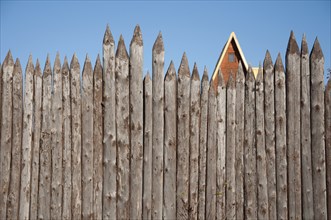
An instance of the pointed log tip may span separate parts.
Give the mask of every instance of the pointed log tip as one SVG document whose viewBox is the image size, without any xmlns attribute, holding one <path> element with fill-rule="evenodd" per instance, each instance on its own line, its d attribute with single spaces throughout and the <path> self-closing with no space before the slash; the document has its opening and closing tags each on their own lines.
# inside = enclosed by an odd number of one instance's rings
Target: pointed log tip
<svg viewBox="0 0 331 220">
<path fill-rule="evenodd" d="M 265 69 L 269 68 L 273 66 L 273 64 L 270 52 L 268 51 L 270 50 L 267 50 L 265 56 L 265 58 L 263 62 L 263 68 Z"/>
<path fill-rule="evenodd" d="M 288 55 L 289 54 L 295 54 L 299 55 L 299 48 L 293 31 L 291 31 L 290 37 L 288 43 L 286 54 Z"/>
<path fill-rule="evenodd" d="M 98 55 L 95 63 L 94 72 L 94 73 L 101 74 L 102 72 L 102 67 L 99 54 Z"/>
<path fill-rule="evenodd" d="M 151 50 L 157 54 L 161 54 L 159 53 L 164 52 L 164 47 L 163 38 L 161 32 L 159 32 L 159 33 L 156 40 L 155 41 L 154 46 L 153 44 L 153 49 Z"/>
<path fill-rule="evenodd" d="M 110 30 L 109 24 L 108 23 L 106 29 L 103 40 L 103 44 L 108 45 L 112 43 L 114 43 L 114 42 L 113 36 Z"/>
<path fill-rule="evenodd" d="M 26 68 L 26 72 L 28 72 L 33 73 L 34 71 L 34 67 L 32 55 L 30 53 L 28 60 L 27 67 Z"/>
<path fill-rule="evenodd" d="M 219 69 L 217 77 L 218 77 L 218 86 L 223 87 L 225 86 L 225 82 L 223 74 L 221 70 Z"/>
<path fill-rule="evenodd" d="M 51 75 L 51 67 L 50 56 L 48 53 L 47 56 L 43 72 L 44 72 L 43 75 L 44 78 L 50 75 Z"/>
<path fill-rule="evenodd" d="M 12 65 L 13 67 L 14 63 L 14 62 L 11 51 L 10 49 L 7 53 L 7 54 L 3 63 L 3 66 Z"/>
<path fill-rule="evenodd" d="M 308 45 L 307 43 L 305 34 L 303 34 L 303 37 L 301 43 L 301 55 L 305 55 L 309 53 L 308 50 Z"/>
<path fill-rule="evenodd" d="M 213 84 L 214 84 L 213 80 L 210 81 L 209 91 L 209 95 L 215 95 L 215 89 Z"/>
<path fill-rule="evenodd" d="M 148 70 L 147 72 L 144 79 L 145 83 L 152 81 L 151 80 L 150 74 Z"/>
<path fill-rule="evenodd" d="M 189 77 L 190 77 L 190 72 L 188 62 L 188 61 L 185 51 L 182 57 L 181 63 L 178 71 L 178 75 Z"/>
<path fill-rule="evenodd" d="M 200 79 L 199 73 L 198 70 L 197 65 L 195 62 L 194 65 L 192 73 L 192 80 L 197 81 L 201 80 Z"/>
<path fill-rule="evenodd" d="M 36 61 L 36 64 L 34 74 L 39 77 L 41 77 L 41 68 L 40 63 L 38 58 Z"/>
<path fill-rule="evenodd" d="M 19 58 L 16 58 L 16 61 L 15 61 L 13 74 L 23 73 L 22 72 L 21 64 Z"/>
<path fill-rule="evenodd" d="M 232 72 L 231 70 L 227 84 L 227 88 L 233 89 L 234 87 L 235 89 L 235 82 L 234 77 Z"/>
<path fill-rule="evenodd" d="M 87 53 L 86 57 L 85 62 L 83 67 L 82 76 L 87 75 L 92 75 L 92 66 L 91 61 Z"/>
<path fill-rule="evenodd" d="M 144 46 L 143 45 L 142 33 L 139 25 L 137 24 L 134 30 L 134 32 L 133 37 L 131 41 L 130 46 L 134 45 L 132 44 L 134 43 L 140 46 Z"/>
<path fill-rule="evenodd" d="M 165 76 L 165 81 L 170 81 L 176 78 L 176 72 L 175 67 L 173 61 L 171 61 Z"/>
<path fill-rule="evenodd" d="M 62 68 L 62 71 L 64 74 L 69 72 L 69 67 L 68 63 L 67 56 L 65 56 Z"/>
<path fill-rule="evenodd" d="M 284 72 L 284 67 L 280 53 L 278 53 L 278 54 L 275 65 L 275 70 L 280 72 Z"/>
<path fill-rule="evenodd" d="M 116 57 L 121 59 L 125 60 L 129 58 L 128 53 L 126 49 L 125 43 L 122 35 L 120 35 L 120 39 L 119 39 L 116 53 Z"/>
<path fill-rule="evenodd" d="M 251 65 L 250 67 L 249 65 L 248 70 L 246 77 L 246 81 L 254 81 L 255 79 L 253 71 Z"/>
<path fill-rule="evenodd" d="M 320 46 L 320 44 L 317 37 L 316 37 L 311 53 L 311 60 L 314 59 L 318 59 L 318 60 L 323 58 L 323 54 L 322 50 Z"/>
<path fill-rule="evenodd" d="M 54 68 L 59 68 L 60 70 L 61 66 L 60 57 L 59 52 L 57 52 L 54 64 Z"/>
<path fill-rule="evenodd" d="M 258 73 L 256 77 L 256 81 L 258 81 L 262 82 L 263 80 L 263 71 L 261 66 L 259 66 Z"/>
<path fill-rule="evenodd" d="M 71 60 L 70 67 L 72 69 L 79 69 L 80 67 L 78 59 L 76 55 L 76 54 L 75 52 Z"/>
<path fill-rule="evenodd" d="M 202 81 L 209 81 L 208 71 L 206 66 L 204 66 L 204 73 L 203 71 Z"/>
</svg>

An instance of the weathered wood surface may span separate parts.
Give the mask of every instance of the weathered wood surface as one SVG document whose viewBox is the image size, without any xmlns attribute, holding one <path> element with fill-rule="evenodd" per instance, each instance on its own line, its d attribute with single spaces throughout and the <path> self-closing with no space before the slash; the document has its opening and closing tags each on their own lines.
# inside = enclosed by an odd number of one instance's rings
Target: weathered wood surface
<svg viewBox="0 0 331 220">
<path fill-rule="evenodd" d="M 207 167 L 206 171 L 207 175 L 206 184 L 206 206 L 205 219 L 216 219 L 216 195 L 218 194 L 216 184 L 217 180 L 216 179 L 217 170 L 216 166 L 217 152 L 217 101 L 214 86 L 210 85 L 209 89 L 208 100 L 208 128 L 207 151 Z"/>
<path fill-rule="evenodd" d="M 93 78 L 93 135 L 93 219 L 102 219 L 102 202 L 103 180 L 103 146 L 102 142 L 103 134 L 103 128 L 102 105 L 103 94 L 102 85 L 102 71 L 103 71 L 99 55 L 98 56 L 95 65 L 94 69 Z"/>
<path fill-rule="evenodd" d="M 39 61 L 37 58 L 34 74 L 34 108 L 33 117 L 34 121 L 33 140 L 32 154 L 31 181 L 31 189 L 30 212 L 30 219 L 38 219 L 38 190 L 40 163 L 40 149 L 41 141 L 40 143 L 41 135 L 41 131 L 42 97 L 42 72 Z"/>
<path fill-rule="evenodd" d="M 51 197 L 50 199 L 51 191 L 51 126 L 52 122 L 51 111 L 51 105 L 52 83 L 52 72 L 51 67 L 50 60 L 49 56 L 47 56 L 42 79 L 43 88 L 42 95 L 43 95 L 42 102 L 42 127 L 40 144 L 40 178 L 39 182 L 38 215 L 38 219 L 50 219 L 51 215 L 50 216 Z"/>
<path fill-rule="evenodd" d="M 152 155 L 153 159 L 152 164 L 153 168 L 152 169 L 152 219 L 162 219 L 163 189 L 163 155 L 164 135 L 163 131 L 164 125 L 164 51 L 163 38 L 160 32 L 153 46 L 152 53 L 152 85 L 153 107 L 152 112 L 153 122 L 152 127 L 153 125 Z"/>
<path fill-rule="evenodd" d="M 12 111 L 13 105 L 12 101 L 13 81 L 14 60 L 13 60 L 11 52 L 9 51 L 6 56 L 5 61 L 4 59 L 2 70 L 3 70 L 2 77 L 2 103 L 5 103 L 2 105 L 1 118 L 1 138 L 0 142 L 1 144 L 0 159 L 1 163 L 0 170 L 1 173 L 0 178 L 0 219 L 6 219 L 6 212 L 8 203 L 8 199 L 10 179 L 11 152 L 12 144 Z"/>
<path fill-rule="evenodd" d="M 198 219 L 205 219 L 205 215 L 206 193 L 206 166 L 207 160 L 206 162 L 207 144 L 207 134 L 208 100 L 209 82 L 207 69 L 205 66 L 204 71 L 202 78 L 201 87 L 200 110 L 201 111 L 200 118 L 200 128 L 199 161 L 199 179 L 198 184 L 199 182 L 198 191 L 199 195 L 198 196 Z"/>
<path fill-rule="evenodd" d="M 236 111 L 235 115 L 236 119 L 235 118 L 236 128 L 236 139 L 235 160 L 236 160 L 235 164 L 236 176 L 235 175 L 236 183 L 236 219 L 244 219 L 244 113 L 245 107 L 244 109 L 245 102 L 244 104 L 245 98 L 245 77 L 241 61 L 239 62 L 238 71 L 236 77 Z"/>
<path fill-rule="evenodd" d="M 52 135 L 51 139 L 52 155 L 52 163 L 51 200 L 51 218 L 56 219 L 62 219 L 62 187 L 63 181 L 62 177 L 63 173 L 62 167 L 63 153 L 63 142 L 62 127 L 63 121 L 62 109 L 63 111 L 62 102 L 62 79 L 61 66 L 60 62 L 59 53 L 57 53 L 55 61 L 53 70 L 54 78 L 53 83 L 52 106 Z"/>
<path fill-rule="evenodd" d="M 256 180 L 257 182 L 256 163 L 255 126 L 255 81 L 253 73 L 250 67 L 246 76 L 245 93 L 245 122 L 244 147 L 245 151 L 244 153 L 245 157 L 244 161 L 245 165 L 245 177 L 244 175 L 245 183 L 244 187 L 245 201 L 245 206 L 244 217 L 248 219 L 257 219 L 257 189 Z"/>
<path fill-rule="evenodd" d="M 118 164 L 117 173 L 117 219 L 130 219 L 130 203 L 129 198 L 130 192 L 130 134 L 129 119 L 130 115 L 129 108 L 129 57 L 125 46 L 123 37 L 121 36 L 119 40 L 115 58 L 115 64 L 116 94 L 115 98 L 116 102 L 116 122 L 117 150 L 118 148 L 117 157 L 117 166 Z"/>
<path fill-rule="evenodd" d="M 33 79 L 34 71 L 34 67 L 31 54 L 26 68 L 25 75 L 25 81 L 24 100 L 23 109 L 24 107 L 23 116 L 23 122 L 22 151 L 22 158 L 21 165 L 22 169 L 21 172 L 20 195 L 19 219 L 29 219 L 30 202 L 31 172 L 31 155 L 33 143 L 33 103 L 34 83 Z"/>
<path fill-rule="evenodd" d="M 288 219 L 288 198 L 287 194 L 288 190 L 287 179 L 287 157 L 286 134 L 286 98 L 285 75 L 284 68 L 280 54 L 278 54 L 275 65 L 274 69 L 275 79 L 274 85 L 275 91 L 275 120 L 276 154 L 276 172 L 277 180 L 276 184 L 277 196 L 277 219 Z"/>
<path fill-rule="evenodd" d="M 143 170 L 143 76 L 143 43 L 142 34 L 139 25 L 137 25 L 134 31 L 133 37 L 130 44 L 130 124 L 131 143 L 130 178 L 130 219 L 142 219 L 142 194 L 143 184 L 142 180 Z"/>
<path fill-rule="evenodd" d="M 176 201 L 177 207 L 177 219 L 185 219 L 189 218 L 189 177 L 189 163 L 190 135 L 189 131 L 190 119 L 190 72 L 187 58 L 184 52 L 181 62 L 180 66 L 178 70 L 177 99 L 177 109 L 178 107 L 177 116 L 177 180 L 177 197 Z"/>
<path fill-rule="evenodd" d="M 164 192 L 163 215 L 163 219 L 176 219 L 176 156 L 176 152 L 177 125 L 176 121 L 177 113 L 177 86 L 176 71 L 173 62 L 171 62 L 167 71 L 164 82 L 164 134 Z"/>
<path fill-rule="evenodd" d="M 82 192 L 82 219 L 93 219 L 93 72 L 91 62 L 88 56 L 86 56 L 82 74 L 82 112 Z"/>
<path fill-rule="evenodd" d="M 115 45 L 114 40 L 112 34 L 108 25 L 107 26 L 103 41 L 103 100 L 104 108 L 103 129 L 104 156 L 103 160 L 104 164 L 103 177 L 104 184 L 103 185 L 103 218 L 108 219 L 116 216 L 116 197 L 117 193 L 116 180 L 116 175 L 117 168 L 116 157 L 117 153 L 116 146 L 116 123 L 115 119 L 116 115 L 115 108 Z"/>
<path fill-rule="evenodd" d="M 314 219 L 327 219 L 327 215 L 326 180 L 325 149 L 325 140 L 324 109 L 325 111 L 324 104 L 324 57 L 317 38 L 316 38 L 310 55 L 311 85 L 311 140 L 312 146 L 313 188 L 314 212 Z"/>
<path fill-rule="evenodd" d="M 23 93 L 22 88 L 23 84 L 22 75 L 22 70 L 21 65 L 19 59 L 16 59 L 13 72 L 13 89 L 12 93 L 13 107 L 12 111 L 13 123 L 12 140 L 11 163 L 11 170 L 9 192 L 8 198 L 7 217 L 9 219 L 17 219 L 19 216 L 19 207 L 21 171 L 21 156 L 22 134 L 22 123 L 23 101 Z M 31 68 L 28 69 L 31 71 Z"/>
<path fill-rule="evenodd" d="M 257 213 L 258 219 L 269 219 L 268 191 L 267 179 L 266 158 L 265 136 L 264 117 L 264 94 L 263 73 L 260 65 L 256 79 L 255 96 L 256 105 L 255 106 L 255 113 L 256 123 L 255 127 L 256 137 L 256 157 L 257 181 L 256 186 L 257 184 L 258 206 Z"/>
<path fill-rule="evenodd" d="M 288 168 L 288 189 L 289 219 L 302 219 L 301 182 L 301 161 L 300 138 L 300 68 L 300 58 L 299 49 L 292 30 L 289 40 L 286 55 L 286 90 L 287 94 L 286 98 L 287 118 L 287 134 Z"/>
<path fill-rule="evenodd" d="M 300 103 L 300 124 L 301 130 L 300 137 L 302 166 L 302 214 L 304 219 L 314 219 L 313 200 L 312 175 L 311 147 L 311 138 L 310 115 L 310 78 L 309 55 L 308 48 L 305 36 L 304 36 L 301 43 L 300 69 L 301 76 L 300 74 L 301 85 L 300 96 L 301 96 Z"/>
<path fill-rule="evenodd" d="M 331 214 L 331 200 L 328 198 L 331 198 L 331 79 L 329 78 L 328 82 L 325 89 L 325 132 L 326 138 L 325 142 L 326 156 L 326 160 L 327 164 L 326 164 L 327 184 L 327 188 L 328 208 L 327 206 L 328 211 L 328 215 L 330 218 Z"/>
<path fill-rule="evenodd" d="M 69 67 L 67 57 L 65 57 L 64 62 L 62 68 L 62 95 L 63 117 L 63 206 L 62 219 L 71 219 L 72 215 L 71 214 L 71 205 L 72 197 L 71 199 L 72 191 L 72 187 L 71 180 L 72 182 L 71 157 L 72 144 L 71 140 L 72 136 L 71 135 L 71 112 L 70 89 L 70 80 Z M 75 170 L 72 171 L 75 172 Z"/>
<path fill-rule="evenodd" d="M 72 219 L 81 219 L 81 215 L 82 197 L 81 192 L 82 186 L 81 182 L 82 172 L 81 162 L 82 150 L 82 145 L 81 134 L 82 130 L 81 121 L 81 94 L 80 71 L 80 66 L 77 58 L 74 53 L 70 65 L 70 81 L 71 103 L 71 110 L 72 114 L 71 117 L 72 151 L 71 155 L 72 183 L 72 192 L 71 203 L 72 211 L 71 209 Z"/>
<path fill-rule="evenodd" d="M 151 219 L 152 213 L 151 214 L 152 192 L 152 128 L 153 130 L 152 123 L 152 81 L 148 72 L 147 73 L 144 80 L 144 148 L 143 153 L 144 151 L 143 174 L 143 182 L 144 180 L 143 189 L 143 211 L 143 219 Z M 166 135 L 166 129 L 165 132 Z"/>
<path fill-rule="evenodd" d="M 189 188 L 189 205 L 190 209 L 189 214 L 189 219 L 198 219 L 198 182 L 199 178 L 198 174 L 199 170 L 199 137 L 200 115 L 200 81 L 198 69 L 196 63 L 193 69 L 191 78 L 190 95 L 190 135 L 189 148 L 190 146 L 189 153 Z"/>
<path fill-rule="evenodd" d="M 225 219 L 226 217 L 226 158 L 226 85 L 221 71 L 218 72 L 217 103 L 217 111 L 216 115 L 217 125 L 217 141 L 216 162 L 216 219 Z"/>
<path fill-rule="evenodd" d="M 274 69 L 270 53 L 267 50 L 263 64 L 263 68 L 264 102 L 264 127 L 265 139 L 266 162 L 267 178 L 268 200 L 268 205 L 269 219 L 277 219 L 277 210 L 276 178 L 276 166 L 275 143 L 275 109 L 274 78 Z"/>
</svg>

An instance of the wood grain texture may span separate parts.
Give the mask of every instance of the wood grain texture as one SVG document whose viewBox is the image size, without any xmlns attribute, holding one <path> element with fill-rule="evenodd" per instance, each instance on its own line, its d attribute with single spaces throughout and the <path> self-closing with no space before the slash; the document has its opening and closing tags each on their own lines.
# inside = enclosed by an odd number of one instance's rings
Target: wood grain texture
<svg viewBox="0 0 331 220">
<path fill-rule="evenodd" d="M 331 215 L 331 200 L 328 198 L 331 198 L 331 80 L 329 79 L 325 89 L 325 134 L 326 138 L 325 142 L 326 154 L 326 162 L 327 186 L 327 191 L 328 205 L 327 209 L 328 213 L 328 217 L 330 217 Z"/>
</svg>

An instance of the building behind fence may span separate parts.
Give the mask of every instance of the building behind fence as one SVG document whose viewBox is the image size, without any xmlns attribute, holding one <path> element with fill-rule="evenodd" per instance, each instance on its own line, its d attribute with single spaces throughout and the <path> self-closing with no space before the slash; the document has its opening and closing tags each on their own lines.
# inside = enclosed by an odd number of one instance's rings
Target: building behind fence
<svg viewBox="0 0 331 220">
<path fill-rule="evenodd" d="M 43 72 L 38 61 L 34 65 L 30 56 L 25 72 L 25 85 L 23 89 L 22 69 L 18 58 L 15 63 L 9 51 L 1 66 L 0 103 L 1 136 L 0 161 L 0 219 L 208 219 L 326 219 L 331 217 L 331 81 L 324 87 L 324 58 L 317 38 L 310 54 L 304 37 L 300 49 L 292 32 L 286 52 L 285 69 L 279 54 L 274 64 L 268 51 L 256 79 L 250 67 L 245 76 L 241 63 L 235 79 L 231 74 L 226 85 L 222 73 L 218 72 L 218 86 L 210 86 L 207 69 L 201 78 L 195 64 L 191 73 L 185 53 L 177 72 L 172 62 L 165 73 L 163 40 L 160 33 L 156 40 L 152 52 L 152 78 L 148 73 L 143 80 L 143 43 L 141 31 L 137 25 L 128 52 L 121 36 L 115 54 L 115 44 L 108 26 L 103 41 L 103 53 L 102 60 L 98 57 L 94 67 L 87 56 L 82 69 L 75 54 L 69 64 L 66 58 L 61 66 L 59 54 L 56 57 L 53 68 L 48 57 Z"/>
</svg>

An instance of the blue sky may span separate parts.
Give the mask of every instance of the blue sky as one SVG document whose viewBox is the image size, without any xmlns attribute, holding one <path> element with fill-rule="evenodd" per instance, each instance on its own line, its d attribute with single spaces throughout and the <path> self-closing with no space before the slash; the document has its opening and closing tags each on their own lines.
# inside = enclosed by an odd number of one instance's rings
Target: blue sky
<svg viewBox="0 0 331 220">
<path fill-rule="evenodd" d="M 178 69 L 183 52 L 187 54 L 191 71 L 196 61 L 201 77 L 205 64 L 211 76 L 219 55 L 231 32 L 235 32 L 247 61 L 251 66 L 258 66 L 263 60 L 267 49 L 269 50 L 274 62 L 279 51 L 284 59 L 290 31 L 293 30 L 300 47 L 302 36 L 305 32 L 310 50 L 317 35 L 325 57 L 325 72 L 331 65 L 331 46 L 330 1 L 161 1 L 157 2 L 147 1 L 5 1 L 1 0 L 0 59 L 2 63 L 8 50 L 11 50 L 14 58 L 19 57 L 25 69 L 29 54 L 33 55 L 34 62 L 38 58 L 43 66 L 48 52 L 54 64 L 55 55 L 58 50 L 63 61 L 65 55 L 71 60 L 72 54 L 76 52 L 82 68 L 86 53 L 94 63 L 98 53 L 102 54 L 102 41 L 106 25 L 109 24 L 116 43 L 122 33 L 128 49 L 135 25 L 139 24 L 142 30 L 144 45 L 144 72 L 151 71 L 151 52 L 153 44 L 159 32 L 162 31 L 165 47 L 165 72 L 173 59 L 176 69 Z"/>
</svg>

